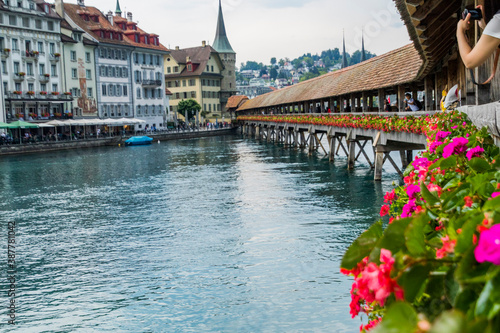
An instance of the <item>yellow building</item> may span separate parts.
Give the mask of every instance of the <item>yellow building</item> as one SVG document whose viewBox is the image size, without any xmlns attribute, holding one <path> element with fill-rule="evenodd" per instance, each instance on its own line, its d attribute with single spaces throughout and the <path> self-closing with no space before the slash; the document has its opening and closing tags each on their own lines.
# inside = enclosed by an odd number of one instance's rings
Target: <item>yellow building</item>
<svg viewBox="0 0 500 333">
<path fill-rule="evenodd" d="M 177 112 L 177 108 L 180 101 L 184 100 L 193 99 L 199 103 L 205 119 L 213 121 L 217 118 L 220 122 L 222 120 L 221 89 L 221 82 L 223 77 L 220 73 L 224 70 L 224 66 L 218 53 L 210 46 L 203 42 L 203 46 L 183 49 L 175 48 L 168 56 L 164 57 L 165 77 L 166 87 L 172 94 L 170 101 L 170 109 L 171 113 L 177 116 L 177 119 L 184 119 L 184 115 Z"/>
</svg>

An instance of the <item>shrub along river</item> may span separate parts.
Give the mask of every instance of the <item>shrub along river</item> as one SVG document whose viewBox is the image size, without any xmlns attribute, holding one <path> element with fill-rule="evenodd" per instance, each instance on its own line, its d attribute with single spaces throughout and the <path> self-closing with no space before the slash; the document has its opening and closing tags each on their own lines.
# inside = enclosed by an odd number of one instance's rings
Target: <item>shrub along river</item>
<svg viewBox="0 0 500 333">
<path fill-rule="evenodd" d="M 0 299 L 3 308 L 0 320 L 2 331 L 37 332 L 62 331 L 93 332 L 356 332 L 359 328 L 359 319 L 351 319 L 349 313 L 351 280 L 338 272 L 341 258 L 348 245 L 378 217 L 384 194 L 398 178 L 396 172 L 385 172 L 383 183 L 373 182 L 373 172 L 365 165 L 346 171 L 346 159 L 342 157 L 332 164 L 320 155 L 308 158 L 307 153 L 235 136 L 167 142 L 150 146 L 121 148 L 113 147 L 0 158 L 0 214 L 2 222 L 2 276 L 6 276 L 8 221 L 16 221 L 16 310 L 16 327 L 8 326 L 9 286 L 4 278 Z"/>
</svg>

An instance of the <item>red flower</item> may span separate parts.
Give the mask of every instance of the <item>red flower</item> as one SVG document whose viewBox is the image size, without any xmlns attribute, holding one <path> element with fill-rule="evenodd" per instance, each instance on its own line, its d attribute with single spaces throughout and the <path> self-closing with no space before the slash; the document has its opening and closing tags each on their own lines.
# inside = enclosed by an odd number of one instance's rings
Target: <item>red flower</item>
<svg viewBox="0 0 500 333">
<path fill-rule="evenodd" d="M 380 212 L 380 216 L 382 217 L 388 214 L 390 209 L 390 206 L 388 205 L 383 205 L 381 208 Z"/>
</svg>

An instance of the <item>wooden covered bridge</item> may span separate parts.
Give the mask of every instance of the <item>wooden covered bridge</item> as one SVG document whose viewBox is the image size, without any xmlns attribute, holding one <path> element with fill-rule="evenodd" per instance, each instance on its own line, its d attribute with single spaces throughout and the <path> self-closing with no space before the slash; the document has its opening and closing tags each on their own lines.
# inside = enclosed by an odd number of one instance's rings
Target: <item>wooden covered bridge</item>
<svg viewBox="0 0 500 333">
<path fill-rule="evenodd" d="M 398 49 L 349 67 L 249 100 L 237 109 L 237 115 L 283 115 L 312 113 L 325 114 L 327 110 L 342 113 L 349 109 L 361 115 L 374 112 L 383 113 L 384 101 L 391 95 L 396 95 L 396 111 L 404 111 L 404 95 L 409 92 L 414 97 L 423 96 L 424 115 L 439 110 L 442 93 L 458 83 L 462 93 L 462 105 L 476 106 L 465 109 L 478 126 L 488 126 L 493 135 L 500 139 L 499 119 L 500 115 L 500 103 L 484 105 L 500 100 L 500 80 L 497 76 L 490 85 L 482 86 L 474 85 L 470 74 L 461 61 L 455 35 L 459 15 L 466 6 L 475 5 L 473 0 L 394 0 L 408 31 L 413 43 Z M 400 151 L 402 168 L 411 160 L 413 150 L 424 149 L 426 144 L 424 136 L 352 130 L 335 127 L 300 126 L 293 124 L 254 121 L 242 122 L 244 133 L 294 146 L 309 147 L 310 151 L 321 148 L 327 153 L 320 138 L 327 134 L 331 160 L 341 146 L 348 157 L 349 168 L 353 167 L 356 159 L 363 155 L 369 160 L 365 151 L 367 142 L 371 142 L 375 151 L 375 161 L 368 163 L 376 169 L 375 179 L 380 181 L 383 163 L 387 160 L 396 165 L 389 152 Z M 489 77 L 493 63 L 493 56 L 486 64 L 475 70 L 475 76 L 481 81 Z M 475 44 L 480 36 L 480 29 L 476 25 L 473 35 Z M 346 140 L 347 148 L 343 146 L 342 139 Z M 411 113 L 416 117 L 420 113 Z"/>
</svg>

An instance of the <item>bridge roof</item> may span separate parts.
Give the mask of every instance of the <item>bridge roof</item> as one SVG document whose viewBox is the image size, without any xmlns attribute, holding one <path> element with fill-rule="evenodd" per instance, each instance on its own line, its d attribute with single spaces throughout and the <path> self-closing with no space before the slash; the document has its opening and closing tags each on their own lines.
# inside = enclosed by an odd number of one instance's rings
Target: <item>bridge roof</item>
<svg viewBox="0 0 500 333">
<path fill-rule="evenodd" d="M 322 99 L 359 92 L 377 90 L 383 88 L 392 87 L 417 80 L 419 72 L 423 62 L 415 46 L 411 44 L 382 55 L 370 59 L 359 64 L 320 76 L 283 89 L 259 96 L 246 102 L 236 111 L 241 111 L 288 104 Z"/>
</svg>

